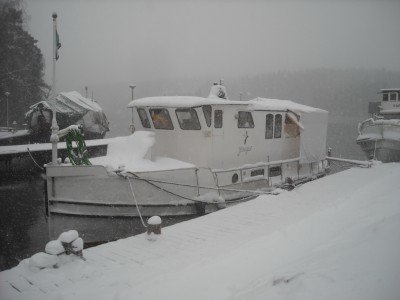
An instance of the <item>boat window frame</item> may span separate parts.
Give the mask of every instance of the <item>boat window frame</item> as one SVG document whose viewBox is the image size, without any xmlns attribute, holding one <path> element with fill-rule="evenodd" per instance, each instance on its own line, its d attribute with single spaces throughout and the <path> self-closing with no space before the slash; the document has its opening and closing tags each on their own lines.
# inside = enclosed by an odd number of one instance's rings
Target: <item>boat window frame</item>
<svg viewBox="0 0 400 300">
<path fill-rule="evenodd" d="M 394 102 L 398 99 L 396 99 L 397 97 L 397 93 L 395 92 L 391 92 L 389 95 L 389 100 L 390 102 Z M 394 96 L 394 99 L 392 99 L 392 96 Z"/>
<path fill-rule="evenodd" d="M 147 111 L 146 112 L 145 108 L 141 107 L 137 107 L 136 109 L 140 120 L 143 127 L 144 128 L 151 128 L 151 125 L 150 120 L 148 116 Z M 145 120 L 144 121 L 143 117 L 139 111 L 145 112 L 144 113 Z M 148 126 L 145 125 L 145 121 L 147 121 L 148 125 Z"/>
<path fill-rule="evenodd" d="M 384 102 L 388 102 L 389 100 L 389 93 L 385 92 L 383 93 L 382 94 L 382 101 Z"/>
<path fill-rule="evenodd" d="M 174 126 L 168 110 L 167 108 L 149 108 L 149 112 L 153 125 L 154 128 L 158 130 L 174 130 Z M 152 114 L 154 110 L 159 110 L 163 111 L 167 113 L 165 116 L 167 117 L 166 119 L 169 123 L 170 126 L 162 127 L 156 126 L 155 122 L 154 121 L 153 114 Z"/>
<path fill-rule="evenodd" d="M 265 139 L 273 139 L 274 131 L 274 114 L 270 113 L 268 113 L 267 115 L 266 113 L 265 130 Z M 270 124 L 267 123 L 268 119 L 268 116 L 271 116 L 271 122 Z M 271 126 L 269 128 L 268 124 L 269 125 Z"/>
<path fill-rule="evenodd" d="M 207 127 L 211 127 L 212 121 L 212 106 L 210 105 L 203 105 L 201 106 L 202 108 L 203 116 L 204 116 Z M 206 107 L 210 109 L 209 114 L 208 116 L 208 111 L 206 115 L 206 111 L 205 109 Z"/>
<path fill-rule="evenodd" d="M 175 114 L 177 118 L 179 125 L 182 130 L 201 130 L 201 126 L 200 121 L 198 117 L 197 111 L 194 108 L 190 107 L 188 108 L 176 108 L 175 110 Z M 179 112 L 183 112 L 186 111 L 190 113 L 192 119 L 194 115 L 195 116 L 195 120 L 197 123 L 197 127 L 199 128 L 182 128 L 185 126 L 181 126 L 184 124 L 178 114 Z"/>
<path fill-rule="evenodd" d="M 214 112 L 214 128 L 219 129 L 223 128 L 223 110 L 221 109 L 215 109 Z M 220 122 L 221 123 L 217 122 L 217 112 L 219 113 L 220 111 Z"/>
<path fill-rule="evenodd" d="M 250 111 L 239 111 L 238 114 L 238 118 L 237 127 L 239 128 L 250 129 L 255 127 L 254 120 Z M 246 123 L 241 123 L 241 119 L 244 118 L 245 122 Z M 248 126 L 244 126 L 247 122 L 248 124 Z M 250 119 L 249 117 L 250 115 Z"/>
<path fill-rule="evenodd" d="M 283 120 L 282 115 L 278 113 L 274 115 L 274 133 L 273 135 L 274 139 L 282 138 L 282 134 Z M 277 127 L 278 129 L 279 127 L 279 133 L 278 131 Z M 280 119 L 280 122 L 277 120 Z M 279 117 L 279 118 L 276 117 L 280 116 Z M 279 125 L 279 126 L 276 125 L 280 124 Z"/>
</svg>

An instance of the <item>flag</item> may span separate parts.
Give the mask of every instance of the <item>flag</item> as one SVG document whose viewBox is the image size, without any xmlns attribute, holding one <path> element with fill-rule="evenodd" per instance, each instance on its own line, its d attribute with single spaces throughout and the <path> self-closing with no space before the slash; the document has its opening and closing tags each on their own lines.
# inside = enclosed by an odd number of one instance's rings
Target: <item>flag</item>
<svg viewBox="0 0 400 300">
<path fill-rule="evenodd" d="M 57 61 L 59 57 L 58 53 L 58 49 L 62 46 L 61 45 L 59 37 L 57 29 L 56 31 L 56 55 L 55 57 Z"/>
</svg>

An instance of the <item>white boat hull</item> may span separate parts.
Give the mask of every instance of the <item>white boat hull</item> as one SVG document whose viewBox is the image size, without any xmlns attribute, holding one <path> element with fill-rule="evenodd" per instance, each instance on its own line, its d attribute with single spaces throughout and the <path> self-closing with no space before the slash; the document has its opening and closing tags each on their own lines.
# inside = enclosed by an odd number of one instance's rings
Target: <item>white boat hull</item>
<svg viewBox="0 0 400 300">
<path fill-rule="evenodd" d="M 370 119 L 362 123 L 359 130 L 359 135 L 356 141 L 363 151 L 368 159 L 375 159 L 384 162 L 396 162 L 400 161 L 400 124 L 395 120 L 374 120 Z"/>
<path fill-rule="evenodd" d="M 309 180 L 325 174 L 326 165 L 322 163 L 299 165 L 298 160 L 290 160 L 286 162 L 237 169 L 223 170 L 217 170 L 190 168 L 172 170 L 144 172 L 119 176 L 113 172 L 109 172 L 102 166 L 47 166 L 47 199 L 49 234 L 50 239 L 56 239 L 62 232 L 72 229 L 77 230 L 87 244 L 109 241 L 141 233 L 145 231 L 143 224 L 152 216 L 157 215 L 161 217 L 165 226 L 218 210 L 219 208 L 256 197 L 254 190 L 261 190 L 267 191 L 283 183 L 286 177 L 290 177 L 295 181 Z M 268 171 L 276 166 L 281 169 L 280 174 L 273 174 Z M 238 174 L 238 182 L 232 183 L 233 174 Z M 255 176 L 254 170 L 262 171 L 265 175 Z M 223 203 L 215 199 L 225 199 Z"/>
</svg>

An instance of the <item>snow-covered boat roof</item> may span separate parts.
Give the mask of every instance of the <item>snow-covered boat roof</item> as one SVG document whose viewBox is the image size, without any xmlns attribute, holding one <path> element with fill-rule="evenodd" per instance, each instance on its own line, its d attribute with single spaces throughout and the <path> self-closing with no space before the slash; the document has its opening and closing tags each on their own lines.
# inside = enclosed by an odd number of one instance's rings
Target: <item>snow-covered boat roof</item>
<svg viewBox="0 0 400 300">
<path fill-rule="evenodd" d="M 379 93 L 392 92 L 400 92 L 400 88 L 390 88 L 386 89 L 381 89 Z"/>
<path fill-rule="evenodd" d="M 298 112 L 323 112 L 324 110 L 319 109 L 309 106 L 299 104 L 289 100 L 285 100 L 261 98 L 257 98 L 250 100 L 242 101 L 221 99 L 216 97 L 209 97 L 209 98 L 189 96 L 162 96 L 158 97 L 149 97 L 137 99 L 130 102 L 127 107 L 129 108 L 136 107 L 167 107 L 171 108 L 184 107 L 193 107 L 205 105 L 234 105 L 247 106 L 247 109 L 252 110 L 274 110 L 283 111 L 290 110 Z"/>
<path fill-rule="evenodd" d="M 55 99 L 51 99 L 44 101 L 39 102 L 31 106 L 27 114 L 28 115 L 37 107 L 41 104 L 46 108 L 51 110 L 55 109 L 57 113 L 70 114 L 84 114 L 88 111 L 102 112 L 102 108 L 94 101 L 90 99 L 84 97 L 79 93 L 75 91 L 69 92 L 61 92 Z"/>
</svg>

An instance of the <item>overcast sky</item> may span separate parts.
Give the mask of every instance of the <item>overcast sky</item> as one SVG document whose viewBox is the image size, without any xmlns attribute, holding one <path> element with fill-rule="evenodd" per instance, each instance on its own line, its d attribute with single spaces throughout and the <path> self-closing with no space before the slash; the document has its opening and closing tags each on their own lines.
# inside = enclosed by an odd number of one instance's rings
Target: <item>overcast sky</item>
<svg viewBox="0 0 400 300">
<path fill-rule="evenodd" d="M 57 65 L 58 90 L 76 90 L 85 85 L 119 82 L 133 82 L 156 79 L 207 76 L 213 80 L 227 76 L 251 75 L 279 70 L 294 70 L 324 67 L 343 68 L 385 68 L 389 70 L 400 70 L 400 1 L 205 1 L 138 1 L 130 0 L 98 1 L 25 0 L 25 9 L 29 18 L 28 29 L 37 40 L 45 58 L 47 82 L 51 82 L 52 21 L 51 15 L 54 10 L 58 15 L 58 30 L 62 44 Z"/>
</svg>

